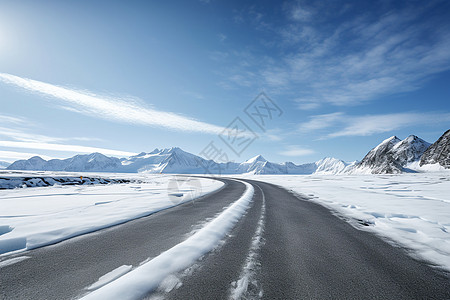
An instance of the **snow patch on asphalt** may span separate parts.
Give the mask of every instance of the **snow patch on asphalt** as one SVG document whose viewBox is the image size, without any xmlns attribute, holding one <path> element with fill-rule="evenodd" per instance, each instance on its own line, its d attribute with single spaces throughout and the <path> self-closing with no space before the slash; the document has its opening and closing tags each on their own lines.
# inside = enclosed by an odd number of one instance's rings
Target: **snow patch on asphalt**
<svg viewBox="0 0 450 300">
<path fill-rule="evenodd" d="M 97 289 L 122 276 L 127 273 L 132 269 L 132 265 L 123 265 L 106 274 L 100 277 L 99 280 L 87 288 L 89 290 L 93 290 Z"/>
<path fill-rule="evenodd" d="M 265 226 L 265 215 L 266 211 L 265 196 L 261 188 L 258 186 L 261 191 L 263 201 L 261 209 L 261 215 L 254 236 L 253 235 L 251 246 L 240 276 L 240 279 L 232 283 L 230 300 L 247 299 L 258 299 L 262 297 L 263 293 L 262 289 L 256 277 L 260 267 L 259 258 L 259 251 L 263 242 L 263 234 Z"/>
<path fill-rule="evenodd" d="M 31 258 L 28 256 L 20 256 L 18 257 L 17 257 L 5 260 L 0 262 L 0 269 L 4 267 L 9 266 L 14 264 L 25 260 Z"/>
<path fill-rule="evenodd" d="M 247 186 L 244 194 L 217 217 L 196 233 L 184 241 L 161 254 L 145 264 L 139 267 L 118 279 L 87 295 L 83 299 L 87 300 L 92 299 L 141 299 L 160 286 L 161 282 L 172 274 L 184 270 L 192 265 L 201 257 L 214 249 L 239 220 L 247 210 L 253 198 L 254 192 L 253 186 L 247 183 L 243 182 Z"/>
</svg>

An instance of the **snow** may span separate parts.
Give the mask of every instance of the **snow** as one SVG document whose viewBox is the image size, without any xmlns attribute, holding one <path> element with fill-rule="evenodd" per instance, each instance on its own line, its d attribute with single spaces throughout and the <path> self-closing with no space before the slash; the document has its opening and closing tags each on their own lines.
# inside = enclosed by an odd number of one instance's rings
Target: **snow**
<svg viewBox="0 0 450 300">
<path fill-rule="evenodd" d="M 242 163 L 229 162 L 225 163 L 218 163 L 184 151 L 177 147 L 163 149 L 156 149 L 149 153 L 142 152 L 136 155 L 120 159 L 105 156 L 99 153 L 94 153 L 86 155 L 79 155 L 63 160 L 55 159 L 47 161 L 39 157 L 33 157 L 27 160 L 20 160 L 15 162 L 7 168 L 11 170 L 28 170 L 82 172 L 117 172 L 121 173 L 184 174 L 245 174 L 249 173 L 254 174 L 311 174 L 316 172 L 323 174 L 331 174 L 342 173 L 348 164 L 340 160 L 333 158 L 325 158 L 316 162 L 297 165 L 291 162 L 279 163 L 270 162 L 260 155 L 258 155 Z"/>
<path fill-rule="evenodd" d="M 357 227 L 374 232 L 390 241 L 412 250 L 416 256 L 450 271 L 450 172 L 441 173 L 415 173 L 396 175 L 367 175 L 353 176 L 313 175 L 305 176 L 285 175 L 269 176 L 271 175 L 252 176 L 252 179 L 268 182 L 282 186 L 297 193 L 304 195 L 314 201 L 331 209 Z M 361 226 L 357 223 L 363 223 L 369 226 Z"/>
<path fill-rule="evenodd" d="M 16 257 L 2 261 L 0 263 L 0 269 L 4 267 L 9 266 L 14 264 L 25 260 L 31 258 L 28 256 L 18 256 L 20 257 Z"/>
<path fill-rule="evenodd" d="M 347 167 L 344 173 L 351 174 L 393 174 L 417 172 L 426 172 L 433 171 L 433 168 L 416 169 L 407 167 L 410 165 L 417 165 L 422 156 L 431 144 L 413 135 L 411 135 L 403 140 L 401 140 L 394 136 L 385 140 L 369 152 L 360 163 Z"/>
<path fill-rule="evenodd" d="M 221 188 L 225 184 L 216 180 L 192 177 L 182 177 L 167 175 L 133 174 L 108 174 L 108 178 L 124 178 L 135 182 L 130 183 L 99 185 L 57 185 L 46 187 L 38 187 L 3 190 L 0 194 L 0 254 L 26 250 L 58 242 L 72 237 L 91 232 L 118 224 L 163 210 L 193 199 Z M 38 172 L 45 177 L 77 176 L 73 173 L 62 173 Z M 91 175 L 95 178 L 99 174 L 83 174 L 83 176 Z M 17 173 L 14 175 L 23 177 L 25 173 Z M 26 176 L 36 176 L 35 172 Z"/>
<path fill-rule="evenodd" d="M 256 162 L 265 162 L 267 161 L 262 155 L 258 155 L 256 156 L 251 158 L 244 162 L 244 163 L 251 164 L 255 163 Z"/>
<path fill-rule="evenodd" d="M 0 161 L 0 169 L 4 169 L 8 167 L 10 164 L 10 163 L 4 161 Z"/>
<path fill-rule="evenodd" d="M 89 290 L 94 290 L 99 288 L 113 281 L 122 276 L 130 271 L 131 271 L 132 267 L 131 265 L 123 265 L 106 274 L 100 277 L 99 280 L 87 288 Z"/>
<path fill-rule="evenodd" d="M 265 227 L 265 217 L 266 211 L 265 196 L 261 189 L 263 200 L 261 211 L 261 215 L 255 232 L 252 241 L 245 263 L 241 271 L 240 278 L 232 283 L 229 300 L 248 299 L 258 299 L 262 297 L 262 289 L 256 277 L 256 274 L 259 269 L 260 265 L 258 262 L 260 248 L 263 242 L 263 235 Z"/>
<path fill-rule="evenodd" d="M 142 299 L 150 292 L 158 287 L 163 281 L 174 273 L 184 270 L 192 265 L 205 254 L 213 250 L 233 227 L 246 211 L 252 200 L 254 193 L 254 189 L 252 185 L 245 183 L 246 187 L 244 194 L 236 201 L 227 208 L 218 216 L 190 237 L 156 257 L 116 280 L 93 292 L 82 298 L 86 300 L 93 299 Z M 171 283 L 175 280 L 169 280 Z"/>
</svg>

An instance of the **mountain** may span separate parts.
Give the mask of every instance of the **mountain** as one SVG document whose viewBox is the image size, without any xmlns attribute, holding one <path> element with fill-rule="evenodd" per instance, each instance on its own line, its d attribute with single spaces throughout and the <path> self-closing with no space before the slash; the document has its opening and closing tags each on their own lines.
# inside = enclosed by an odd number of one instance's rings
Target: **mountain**
<svg viewBox="0 0 450 300">
<path fill-rule="evenodd" d="M 54 159 L 47 161 L 37 156 L 31 158 L 27 160 L 18 160 L 7 167 L 7 169 L 14 170 L 25 170 L 48 171 L 63 171 L 86 172 L 114 172 L 122 166 L 119 158 L 109 157 L 99 153 L 91 153 L 93 154 L 81 155 L 77 155 L 71 158 L 62 160 L 60 159 Z"/>
<path fill-rule="evenodd" d="M 390 137 L 368 152 L 362 161 L 350 164 L 335 158 L 325 158 L 316 162 L 297 165 L 291 162 L 278 163 L 270 162 L 260 154 L 241 163 L 232 162 L 224 163 L 218 163 L 184 151 L 177 147 L 162 149 L 156 149 L 149 153 L 143 152 L 136 155 L 120 159 L 103 155 L 99 153 L 94 153 L 86 155 L 78 155 L 64 160 L 54 159 L 48 161 L 36 156 L 26 160 L 19 160 L 8 166 L 7 169 L 24 170 L 94 172 L 122 172 L 133 173 L 137 172 L 156 173 L 205 174 L 299 174 L 305 175 L 312 174 L 359 174 L 363 173 L 376 174 L 396 174 L 407 172 L 421 171 L 418 165 L 433 164 L 438 163 L 446 168 L 450 168 L 450 129 L 433 145 L 413 135 L 401 140 L 395 136 Z"/>
<path fill-rule="evenodd" d="M 1 161 L 0 162 L 0 169 L 3 169 L 7 168 L 10 164 L 9 162 Z"/>
<path fill-rule="evenodd" d="M 347 168 L 351 165 L 341 160 L 334 158 L 332 158 L 328 157 L 323 159 L 316 162 L 315 161 L 316 168 L 314 172 L 316 174 L 321 174 L 325 175 L 332 174 L 340 174 L 345 172 Z"/>
<path fill-rule="evenodd" d="M 431 144 L 413 135 L 408 136 L 405 140 L 401 140 L 395 136 L 393 136 L 385 140 L 373 149 L 364 157 L 362 161 L 356 164 L 349 172 L 353 173 L 392 174 L 398 174 L 404 172 L 412 172 L 412 170 L 407 167 L 413 163 L 419 161 L 423 154 Z"/>
<path fill-rule="evenodd" d="M 99 153 L 94 153 L 87 155 L 78 155 L 64 160 L 54 159 L 47 161 L 39 157 L 33 157 L 28 160 L 23 160 L 17 161 L 10 165 L 7 169 L 24 170 L 55 171 L 98 172 L 122 172 L 133 173 L 137 172 L 154 173 L 211 174 L 311 174 L 315 173 L 324 174 L 335 174 L 343 172 L 347 164 L 340 160 L 333 158 L 326 158 L 317 162 L 299 165 L 297 165 L 291 162 L 277 163 L 270 162 L 260 155 L 256 156 L 241 163 L 230 162 L 226 163 L 217 163 L 212 160 L 207 160 L 203 158 L 184 151 L 177 147 L 163 149 L 156 149 L 148 153 L 143 152 L 136 155 L 121 159 L 105 156 Z"/>
<path fill-rule="evenodd" d="M 156 149 L 149 153 L 143 152 L 137 155 L 121 160 L 122 166 L 116 171 L 121 172 L 135 172 L 158 173 L 176 173 L 193 174 L 216 173 L 220 173 L 216 170 L 223 169 L 224 164 L 219 164 L 213 161 L 204 159 L 200 157 L 187 152 L 177 147 L 162 149 Z"/>
<path fill-rule="evenodd" d="M 6 169 L 15 170 L 45 170 L 46 168 L 47 161 L 38 156 L 34 156 L 27 160 L 20 160 L 16 161 L 7 167 Z"/>
<path fill-rule="evenodd" d="M 440 138 L 425 151 L 421 158 L 420 162 L 420 166 L 431 164 L 438 164 L 442 166 L 447 169 L 450 169 L 450 130 L 447 130 Z"/>
</svg>

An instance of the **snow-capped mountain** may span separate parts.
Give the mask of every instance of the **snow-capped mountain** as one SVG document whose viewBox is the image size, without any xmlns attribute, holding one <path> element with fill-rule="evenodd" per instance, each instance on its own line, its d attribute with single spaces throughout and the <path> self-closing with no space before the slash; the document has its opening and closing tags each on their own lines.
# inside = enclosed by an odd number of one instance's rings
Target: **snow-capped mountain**
<svg viewBox="0 0 450 300">
<path fill-rule="evenodd" d="M 338 159 L 328 157 L 315 162 L 316 168 L 314 172 L 316 174 L 321 174 L 325 175 L 330 174 L 340 174 L 345 172 L 348 167 L 352 165 L 350 162 L 350 164 Z"/>
<path fill-rule="evenodd" d="M 439 164 L 446 168 L 450 168 L 450 129 L 433 145 L 413 135 L 401 140 L 395 136 L 390 137 L 371 150 L 360 162 L 347 163 L 335 158 L 325 158 L 316 162 L 297 165 L 291 162 L 278 163 L 270 162 L 260 154 L 241 163 L 232 162 L 224 163 L 218 163 L 184 151 L 177 147 L 162 149 L 156 149 L 148 153 L 143 152 L 139 154 L 126 158 L 119 159 L 98 153 L 94 153 L 86 155 L 77 155 L 71 158 L 62 160 L 54 159 L 47 161 L 37 156 L 26 160 L 19 160 L 8 166 L 7 169 L 21 170 L 95 172 L 123 172 L 132 173 L 136 172 L 159 173 L 204 174 L 301 174 L 305 175 L 312 174 L 395 174 L 406 172 L 423 171 L 422 165 Z"/>
<path fill-rule="evenodd" d="M 120 169 L 121 172 L 137 172 L 160 173 L 191 173 L 195 174 L 202 173 L 202 166 L 207 166 L 208 161 L 200 157 L 184 151 L 176 146 L 172 148 L 164 149 L 156 149 L 149 153 L 143 152 L 137 155 L 121 160 L 122 167 Z"/>
<path fill-rule="evenodd" d="M 33 157 L 27 160 L 20 160 L 13 163 L 7 167 L 7 169 L 16 170 L 25 170 L 48 171 L 63 171 L 86 172 L 114 172 L 122 166 L 119 158 L 109 157 L 99 153 L 91 153 L 93 154 L 81 155 L 77 155 L 71 158 L 62 160 L 60 159 L 54 159 L 47 161 L 38 156 Z"/>
<path fill-rule="evenodd" d="M 412 170 L 408 169 L 408 166 L 413 163 L 418 161 L 430 145 L 431 144 L 413 135 L 408 136 L 405 140 L 401 140 L 395 136 L 393 136 L 385 140 L 373 149 L 364 157 L 362 161 L 358 163 L 353 167 L 348 169 L 348 173 L 361 173 L 384 174 L 398 174 L 404 172 L 411 172 Z"/>
<path fill-rule="evenodd" d="M 420 163 L 420 167 L 428 164 L 438 164 L 447 169 L 450 169 L 450 130 L 447 130 L 438 140 L 427 149 L 421 158 Z"/>
<path fill-rule="evenodd" d="M 3 169 L 7 168 L 10 164 L 9 162 L 1 161 L 0 162 L 0 169 Z"/>
<path fill-rule="evenodd" d="M 403 167 L 407 167 L 409 163 L 415 162 L 420 160 L 425 151 L 429 148 L 431 144 L 418 137 L 414 135 L 410 135 L 410 136 L 394 146 L 392 150 L 393 158 L 395 160 Z"/>
<path fill-rule="evenodd" d="M 270 162 L 260 155 L 254 157 L 242 163 L 229 162 L 227 163 L 217 163 L 212 160 L 207 160 L 203 158 L 184 151 L 177 147 L 165 149 L 156 149 L 148 154 L 144 152 L 127 158 L 119 159 L 112 157 L 108 157 L 98 153 L 86 155 L 78 155 L 71 158 L 62 160 L 58 159 L 54 159 L 47 161 L 39 157 L 33 157 L 28 160 L 23 160 L 17 161 L 10 165 L 8 169 L 22 170 L 57 171 L 72 171 L 81 172 L 85 171 L 94 172 L 123 172 L 132 173 L 136 172 L 159 173 L 204 174 L 312 174 L 316 172 L 322 174 L 334 174 L 343 172 L 347 164 L 340 160 L 332 158 L 326 158 L 317 162 L 299 165 L 297 165 L 291 162 L 277 163 Z"/>
<path fill-rule="evenodd" d="M 38 156 L 34 156 L 27 160 L 20 160 L 16 161 L 7 167 L 6 169 L 17 170 L 46 170 L 48 166 L 47 164 L 48 162 L 40 157 Z"/>
</svg>

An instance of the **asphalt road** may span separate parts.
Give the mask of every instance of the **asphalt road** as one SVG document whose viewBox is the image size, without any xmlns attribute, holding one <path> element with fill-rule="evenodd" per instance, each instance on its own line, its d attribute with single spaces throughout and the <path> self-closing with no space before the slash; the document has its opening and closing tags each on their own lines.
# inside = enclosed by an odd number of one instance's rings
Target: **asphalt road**
<svg viewBox="0 0 450 300">
<path fill-rule="evenodd" d="M 0 268 L 0 299 L 69 299 L 76 298 L 88 291 L 84 289 L 96 282 L 100 277 L 122 265 L 130 265 L 137 266 L 144 261 L 155 256 L 181 242 L 199 224 L 221 212 L 223 208 L 238 199 L 245 190 L 245 186 L 241 183 L 229 180 L 221 190 L 198 199 L 191 203 L 186 203 L 167 210 L 156 213 L 146 217 L 100 231 L 75 238 L 53 245 L 21 253 L 19 256 L 27 256 L 31 258 L 8 266 Z"/>
<path fill-rule="evenodd" d="M 243 295 L 244 299 L 260 298 L 269 299 L 450 299 L 450 279 L 447 274 L 409 256 L 404 249 L 392 246 L 373 234 L 357 229 L 335 216 L 325 208 L 292 194 L 285 190 L 270 184 L 248 180 L 255 188 L 254 200 L 246 214 L 236 225 L 222 245 L 199 261 L 189 275 L 177 274 L 183 285 L 170 291 L 156 291 L 149 295 L 148 299 L 229 299 L 233 283 L 242 278 L 243 268 L 247 263 L 255 232 L 264 223 L 264 229 L 261 242 L 255 249 L 249 288 Z M 99 277 L 122 265 L 138 265 L 147 258 L 155 256 L 186 238 L 192 227 L 222 211 L 223 207 L 238 199 L 244 190 L 244 185 L 234 181 L 224 180 L 228 183 L 222 190 L 198 200 L 131 222 L 50 246 L 22 253 L 31 258 L 0 269 L 0 299 L 65 299 L 76 298 L 86 292 L 84 288 L 95 282 Z"/>
<path fill-rule="evenodd" d="M 254 204 L 246 216 L 234 229 L 225 245 L 205 258 L 198 269 L 192 275 L 182 278 L 183 285 L 167 294 L 159 295 L 171 299 L 229 299 L 231 283 L 239 279 L 251 241 L 261 215 L 262 198 L 264 193 L 266 206 L 264 235 L 253 277 L 254 283 L 242 298 L 247 299 L 261 298 L 266 299 L 450 299 L 450 276 L 412 258 L 401 248 L 392 246 L 373 234 L 356 229 L 321 206 L 299 197 L 279 187 L 266 183 L 246 180 L 255 186 Z"/>
</svg>

